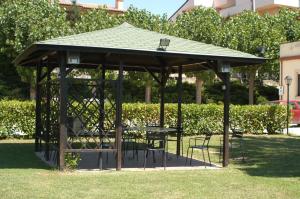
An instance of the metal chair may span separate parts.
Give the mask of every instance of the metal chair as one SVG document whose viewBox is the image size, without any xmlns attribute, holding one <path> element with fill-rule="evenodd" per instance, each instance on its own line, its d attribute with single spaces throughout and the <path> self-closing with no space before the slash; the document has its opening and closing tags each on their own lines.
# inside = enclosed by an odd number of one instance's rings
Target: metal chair
<svg viewBox="0 0 300 199">
<path fill-rule="evenodd" d="M 177 144 L 177 139 L 178 127 L 168 127 L 171 128 L 177 129 L 177 132 L 173 132 L 168 134 L 167 144 L 166 148 L 167 148 L 166 150 L 168 154 L 169 149 L 168 151 L 169 147 L 168 149 L 169 145 L 169 142 L 176 142 Z M 181 152 L 180 152 L 183 157 L 183 135 L 184 133 L 183 128 L 180 128 L 179 131 L 181 131 L 180 142 L 181 148 Z M 178 156 L 177 157 L 178 159 Z"/>
<path fill-rule="evenodd" d="M 155 157 L 155 151 L 162 152 L 162 163 L 164 167 L 165 170 L 166 168 L 166 147 L 167 137 L 167 133 L 163 132 L 146 132 L 146 147 L 144 150 L 144 170 L 146 167 L 146 165 L 148 157 L 150 151 L 152 151 L 153 155 L 153 160 L 154 164 L 156 162 Z"/>
<path fill-rule="evenodd" d="M 243 134 L 244 130 L 240 129 L 231 129 L 232 132 L 229 141 L 230 150 L 232 151 L 233 149 L 233 144 L 234 140 L 237 140 L 239 144 L 240 151 L 242 156 L 242 160 L 244 163 L 245 159 L 244 144 Z M 221 162 L 221 157 L 223 154 L 223 138 L 220 138 L 219 158 L 219 162 Z"/>
<path fill-rule="evenodd" d="M 138 144 L 137 140 L 138 138 L 136 134 L 135 133 L 131 133 L 127 131 L 124 131 L 122 135 L 122 141 L 123 157 L 124 157 L 130 149 L 128 148 L 131 148 L 132 154 L 132 158 L 134 159 L 136 155 L 138 161 Z"/>
<path fill-rule="evenodd" d="M 111 139 L 115 139 L 116 133 L 114 129 L 110 130 L 106 130 L 104 134 L 104 130 L 100 135 L 100 143 L 99 148 L 102 149 L 110 149 L 114 148 L 115 142 L 109 140 Z M 99 152 L 98 157 L 98 165 L 100 170 L 104 169 L 103 168 L 103 152 Z M 108 163 L 109 156 L 109 152 L 106 152 L 106 163 Z"/>
<path fill-rule="evenodd" d="M 244 163 L 245 159 L 244 145 L 243 132 L 245 132 L 241 129 L 232 129 L 232 133 L 230 141 L 230 148 L 232 151 L 233 145 L 233 140 L 237 140 L 239 144 L 240 151 L 242 156 L 242 160 Z"/>
<path fill-rule="evenodd" d="M 185 165 L 187 164 L 189 154 L 189 150 L 192 149 L 190 160 L 190 165 L 192 165 L 192 161 L 194 149 L 200 149 L 202 152 L 203 159 L 205 164 L 206 162 L 204 152 L 205 149 L 207 152 L 210 165 L 211 165 L 211 162 L 209 150 L 209 146 L 210 140 L 212 136 L 212 133 L 208 133 L 204 136 L 191 138 L 189 140 L 189 145 L 187 151 L 187 155 Z M 201 141 L 203 142 L 200 144 L 198 144 L 200 140 Z M 192 145 L 192 141 L 194 141 L 193 143 Z M 206 163 L 205 166 L 206 168 Z"/>
</svg>

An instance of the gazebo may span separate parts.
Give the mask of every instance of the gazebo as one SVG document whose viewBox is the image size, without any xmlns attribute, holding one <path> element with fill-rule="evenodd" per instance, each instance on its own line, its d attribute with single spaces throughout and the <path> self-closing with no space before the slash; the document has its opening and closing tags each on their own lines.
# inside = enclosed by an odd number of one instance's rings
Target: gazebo
<svg viewBox="0 0 300 199">
<path fill-rule="evenodd" d="M 52 152 L 56 152 L 59 167 L 62 171 L 65 166 L 65 153 L 97 152 L 114 152 L 116 156 L 116 169 L 120 170 L 122 166 L 122 135 L 123 131 L 122 110 L 122 89 L 124 71 L 134 71 L 147 72 L 160 84 L 160 126 L 164 128 L 164 95 L 166 82 L 170 74 L 177 73 L 178 93 L 177 142 L 177 156 L 180 152 L 180 139 L 182 131 L 182 116 L 181 112 L 182 92 L 182 74 L 186 72 L 195 72 L 205 70 L 213 70 L 223 82 L 224 98 L 223 167 L 227 167 L 229 158 L 229 131 L 230 67 L 257 65 L 265 62 L 265 59 L 249 54 L 225 48 L 180 38 L 138 28 L 127 23 L 112 28 L 57 38 L 38 42 L 33 44 L 17 57 L 15 61 L 16 65 L 26 67 L 36 67 L 36 122 L 35 151 L 41 150 L 41 143 L 45 144 L 45 155 L 48 160 Z M 87 70 L 98 70 L 100 75 L 89 78 L 79 77 L 73 74 L 80 69 Z M 78 120 L 89 132 L 88 136 L 74 131 L 74 122 L 69 122 L 72 117 Z M 117 79 L 107 79 L 106 74 L 108 70 L 118 71 Z M 114 144 L 106 148 L 100 146 L 105 139 L 109 144 L 113 138 Z M 112 93 L 106 93 L 107 88 L 111 89 Z M 109 110 L 104 108 L 109 103 Z M 115 134 L 110 133 L 114 130 Z"/>
</svg>

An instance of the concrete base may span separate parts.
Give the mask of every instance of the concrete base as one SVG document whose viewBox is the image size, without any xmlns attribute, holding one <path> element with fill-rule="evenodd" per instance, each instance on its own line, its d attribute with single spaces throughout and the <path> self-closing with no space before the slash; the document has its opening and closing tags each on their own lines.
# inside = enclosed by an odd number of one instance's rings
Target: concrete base
<svg viewBox="0 0 300 199">
<path fill-rule="evenodd" d="M 102 152 L 102 170 L 101 167 L 101 157 L 100 153 L 81 153 L 80 157 L 81 159 L 78 166 L 78 171 L 100 171 L 98 170 L 107 171 L 111 171 L 116 169 L 115 153 Z M 187 165 L 186 162 L 186 157 L 180 156 L 177 157 L 176 154 L 168 153 L 167 155 L 166 170 L 186 170 L 209 169 L 216 169 L 221 168 L 219 165 L 206 163 L 200 160 L 192 159 L 192 163 L 190 166 L 190 158 L 187 159 Z M 138 151 L 138 154 L 128 150 L 124 157 L 122 166 L 122 170 L 129 171 L 144 171 L 144 151 Z M 155 163 L 153 160 L 153 154 L 149 153 L 148 159 L 146 165 L 146 171 L 164 170 L 162 163 L 162 153 L 156 152 L 155 155 Z M 43 152 L 38 152 L 37 155 L 40 158 L 47 164 L 52 167 L 56 167 L 55 159 L 51 158 L 50 162 L 45 160 Z M 199 153 L 198 151 L 195 153 Z"/>
</svg>

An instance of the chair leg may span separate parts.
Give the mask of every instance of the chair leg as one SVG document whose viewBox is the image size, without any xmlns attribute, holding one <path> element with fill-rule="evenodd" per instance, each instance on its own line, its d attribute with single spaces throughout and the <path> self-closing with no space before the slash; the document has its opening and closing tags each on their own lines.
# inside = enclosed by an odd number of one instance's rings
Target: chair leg
<svg viewBox="0 0 300 199">
<path fill-rule="evenodd" d="M 103 168 L 103 163 L 102 158 L 103 160 L 102 156 L 102 152 L 100 152 L 98 156 L 98 166 L 101 171 Z"/>
<path fill-rule="evenodd" d="M 203 148 L 202 150 L 202 153 L 205 166 L 206 169 L 206 162 L 204 152 Z"/>
<path fill-rule="evenodd" d="M 219 163 L 221 163 L 222 149 L 222 140 L 220 138 L 220 142 L 219 153 Z"/>
<path fill-rule="evenodd" d="M 240 147 L 242 154 L 242 161 L 245 162 L 245 155 L 243 143 L 243 141 L 241 138 L 240 143 Z"/>
<path fill-rule="evenodd" d="M 168 148 L 169 144 L 168 143 L 170 142 L 166 141 L 166 147 L 167 157 L 168 159 Z"/>
<path fill-rule="evenodd" d="M 212 166 L 210 156 L 209 149 L 207 149 L 208 158 L 209 160 L 210 166 Z"/>
<path fill-rule="evenodd" d="M 144 171 L 145 169 L 148 155 L 148 150 L 144 150 Z"/>
<path fill-rule="evenodd" d="M 190 167 L 192 164 L 192 160 L 194 148 L 192 148 L 191 156 L 190 161 Z"/>
<path fill-rule="evenodd" d="M 109 159 L 109 152 L 106 152 L 106 163 L 108 163 Z M 113 154 L 116 156 L 118 154 Z"/>
<path fill-rule="evenodd" d="M 166 151 L 164 149 L 163 154 L 163 160 L 164 166 L 164 170 L 166 170 L 166 162 L 167 158 L 166 155 Z"/>
<path fill-rule="evenodd" d="M 155 155 L 155 151 L 153 149 L 152 153 L 153 159 L 153 163 L 156 163 Z"/>
<path fill-rule="evenodd" d="M 183 157 L 183 150 L 184 152 L 183 145 L 183 138 L 181 141 L 181 154 Z"/>
<path fill-rule="evenodd" d="M 135 151 L 137 158 L 137 162 L 139 159 L 139 150 L 137 140 L 135 142 Z"/>
<path fill-rule="evenodd" d="M 189 152 L 189 147 L 187 150 L 187 154 L 185 164 L 186 166 L 187 164 Z"/>
</svg>

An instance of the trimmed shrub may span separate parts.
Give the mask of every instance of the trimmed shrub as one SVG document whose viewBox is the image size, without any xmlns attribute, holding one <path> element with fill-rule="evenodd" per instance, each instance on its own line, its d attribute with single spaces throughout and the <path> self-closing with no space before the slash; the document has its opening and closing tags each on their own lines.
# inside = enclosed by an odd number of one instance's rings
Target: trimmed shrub
<svg viewBox="0 0 300 199">
<path fill-rule="evenodd" d="M 284 106 L 274 105 L 256 105 L 250 106 L 232 105 L 230 109 L 230 119 L 232 127 L 244 129 L 246 133 L 261 134 L 267 131 L 269 133 L 276 133 L 281 131 L 286 125 L 286 110 Z M 17 101 L 0 101 L 0 137 L 8 137 L 14 135 L 15 132 L 22 132 L 30 137 L 33 136 L 35 128 L 35 103 L 28 101 L 23 102 Z M 182 109 L 183 125 L 186 135 L 202 134 L 209 130 L 217 134 L 222 133 L 223 129 L 223 106 L 214 104 L 199 105 L 197 104 L 183 104 Z M 128 125 L 144 126 L 147 124 L 159 124 L 159 104 L 127 103 L 129 104 L 123 104 L 123 122 Z M 166 126 L 176 126 L 177 116 L 177 104 L 166 104 L 165 109 L 165 120 Z M 113 121 L 114 114 L 110 114 L 111 121 Z M 109 108 L 106 104 L 105 109 Z"/>
<path fill-rule="evenodd" d="M 0 138 L 7 137 L 11 136 L 17 133 L 22 133 L 27 136 L 32 137 L 34 133 L 35 129 L 35 103 L 30 101 L 3 100 L 1 101 L 0 102 Z"/>
</svg>

